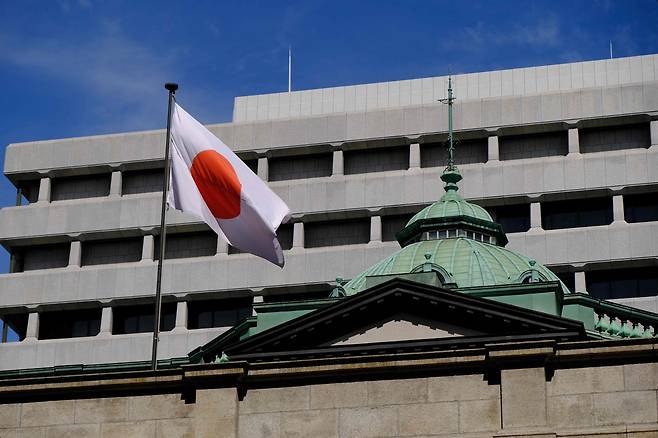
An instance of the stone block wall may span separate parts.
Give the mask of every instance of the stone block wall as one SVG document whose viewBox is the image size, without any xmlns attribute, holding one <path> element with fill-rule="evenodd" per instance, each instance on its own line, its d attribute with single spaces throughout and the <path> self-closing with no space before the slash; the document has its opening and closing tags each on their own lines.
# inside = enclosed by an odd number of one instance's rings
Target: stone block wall
<svg viewBox="0 0 658 438">
<path fill-rule="evenodd" d="M 258 389 L 248 391 L 240 404 L 239 433 L 245 437 L 379 437 L 443 435 L 479 432 L 497 432 L 500 428 L 500 406 L 498 385 L 490 385 L 479 375 L 458 376 L 311 385 L 292 388 Z"/>
<path fill-rule="evenodd" d="M 64 437 L 124 438 L 137 437 L 269 437 L 436 437 L 441 436 L 476 437 L 614 437 L 639 438 L 658 437 L 658 408 L 657 404 L 658 368 L 654 363 L 558 369 L 548 379 L 544 367 L 502 369 L 499 383 L 490 383 L 480 374 L 423 377 L 403 379 L 373 380 L 253 389 L 237 391 L 235 387 L 197 390 L 194 402 L 186 403 L 179 393 L 33 402 L 0 405 L 0 438 L 36 437 L 41 438 Z"/>
<path fill-rule="evenodd" d="M 201 437 L 230 437 L 236 434 L 236 408 L 237 398 L 235 388 L 196 391 L 196 403 L 187 404 L 181 398 L 180 394 L 117 397 L 94 399 L 62 400 L 3 405 L 0 406 L 0 438 L 104 438 Z"/>
</svg>

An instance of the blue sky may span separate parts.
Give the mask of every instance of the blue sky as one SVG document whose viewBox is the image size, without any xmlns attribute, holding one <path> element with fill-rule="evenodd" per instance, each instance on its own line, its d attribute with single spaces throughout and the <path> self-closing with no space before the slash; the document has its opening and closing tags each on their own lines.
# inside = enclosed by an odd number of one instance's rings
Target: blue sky
<svg viewBox="0 0 658 438">
<path fill-rule="evenodd" d="M 433 76 L 451 72 L 458 73 L 606 58 L 609 54 L 608 40 L 613 40 L 615 57 L 658 53 L 658 0 L 484 1 L 306 1 L 218 2 L 128 1 L 60 0 L 54 1 L 0 0 L 0 83 L 3 87 L 0 111 L 0 166 L 7 143 L 159 128 L 165 126 L 166 92 L 161 85 L 167 80 L 180 83 L 179 101 L 203 123 L 230 121 L 234 96 L 283 91 L 287 88 L 287 47 L 293 46 L 293 89 L 301 89 Z M 0 206 L 14 205 L 15 189 L 4 177 L 0 177 Z M 0 272 L 7 271 L 7 255 L 0 249 Z"/>
</svg>

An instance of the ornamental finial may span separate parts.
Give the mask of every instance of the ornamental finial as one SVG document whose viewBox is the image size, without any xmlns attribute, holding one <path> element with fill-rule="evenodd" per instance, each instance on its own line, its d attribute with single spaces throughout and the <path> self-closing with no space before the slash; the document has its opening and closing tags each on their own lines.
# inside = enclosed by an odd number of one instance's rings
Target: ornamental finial
<svg viewBox="0 0 658 438">
<path fill-rule="evenodd" d="M 453 120 L 452 109 L 455 98 L 453 95 L 452 82 L 451 74 L 449 75 L 448 82 L 448 97 L 445 99 L 440 99 L 439 101 L 448 105 L 448 164 L 441 177 L 442 180 L 446 183 L 445 190 L 448 191 L 457 191 L 458 189 L 457 184 L 462 178 L 458 171 L 454 161 L 454 149 L 453 126 Z"/>
<path fill-rule="evenodd" d="M 457 169 L 454 163 L 454 152 L 453 129 L 453 119 L 452 110 L 453 102 L 456 98 L 453 96 L 452 81 L 451 76 L 449 76 L 448 81 L 448 97 L 445 99 L 440 99 L 440 102 L 444 103 L 448 105 L 448 165 L 446 170 L 452 171 Z"/>
</svg>

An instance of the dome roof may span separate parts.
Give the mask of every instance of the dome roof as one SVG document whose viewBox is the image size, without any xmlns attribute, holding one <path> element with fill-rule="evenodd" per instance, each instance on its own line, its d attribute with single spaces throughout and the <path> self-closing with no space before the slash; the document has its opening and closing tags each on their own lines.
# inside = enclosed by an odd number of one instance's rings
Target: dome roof
<svg viewBox="0 0 658 438">
<path fill-rule="evenodd" d="M 444 239 L 421 241 L 406 246 L 390 256 L 372 266 L 341 287 L 348 296 L 366 289 L 366 277 L 373 276 L 397 274 L 405 274 L 422 271 L 423 265 L 430 262 L 436 271 L 447 273 L 450 278 L 444 278 L 444 283 L 455 283 L 458 288 L 501 285 L 517 283 L 521 283 L 534 272 L 541 281 L 559 281 L 564 293 L 570 293 L 566 287 L 553 272 L 528 257 L 502 247 L 464 237 L 457 237 Z"/>
<path fill-rule="evenodd" d="M 445 102 L 449 104 L 448 165 L 440 177 L 445 183 L 445 193 L 438 201 L 427 207 L 411 218 L 404 228 L 397 233 L 396 237 L 402 248 L 388 257 L 372 266 L 335 290 L 336 294 L 352 295 L 368 288 L 368 277 L 436 272 L 444 286 L 462 289 L 476 287 L 496 286 L 527 282 L 548 281 L 558 282 L 564 294 L 570 292 L 556 275 L 544 266 L 525 256 L 504 248 L 508 240 L 500 224 L 496 223 L 484 208 L 466 201 L 458 193 L 458 182 L 463 178 L 454 164 L 454 143 L 452 133 L 452 89 L 449 81 L 448 96 Z"/>
<path fill-rule="evenodd" d="M 426 207 L 415 215 L 408 221 L 407 226 L 421 219 L 438 218 L 461 216 L 466 216 L 490 222 L 493 222 L 493 219 L 485 209 L 478 205 L 467 202 L 455 191 L 448 191 L 442 196 L 440 200 Z"/>
<path fill-rule="evenodd" d="M 559 283 L 564 293 L 570 292 L 552 271 L 526 256 L 505 248 L 507 239 L 500 225 L 495 223 L 487 211 L 480 206 L 467 202 L 457 192 L 457 184 L 462 178 L 457 169 L 453 167 L 446 169 L 440 178 L 446 183 L 446 192 L 441 199 L 417 213 L 397 235 L 402 248 L 385 259 L 372 266 L 345 284 L 341 288 L 346 295 L 355 294 L 367 288 L 367 277 L 412 274 L 432 270 L 441 275 L 441 284 L 464 288 L 506 285 L 531 281 L 554 281 Z"/>
<path fill-rule="evenodd" d="M 458 189 L 457 184 L 462 178 L 456 167 L 445 171 L 440 178 L 446 183 L 445 188 L 446 193 L 437 201 L 426 207 L 410 219 L 404 228 L 396 234 L 397 239 L 402 247 L 419 240 L 424 232 L 431 231 L 454 229 L 464 229 L 494 237 L 496 242 L 502 247 L 507 243 L 507 239 L 500 225 L 494 222 L 490 214 L 483 208 L 478 205 L 467 202 L 457 193 Z"/>
</svg>

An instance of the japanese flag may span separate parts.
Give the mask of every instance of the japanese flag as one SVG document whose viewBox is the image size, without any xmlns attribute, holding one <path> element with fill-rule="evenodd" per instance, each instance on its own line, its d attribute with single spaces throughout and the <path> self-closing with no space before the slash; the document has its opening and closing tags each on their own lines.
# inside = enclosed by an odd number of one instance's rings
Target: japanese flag
<svg viewBox="0 0 658 438">
<path fill-rule="evenodd" d="M 195 216 L 207 223 L 219 236 L 235 247 L 263 258 L 281 267 L 284 265 L 284 256 L 276 235 L 277 227 L 289 218 L 290 208 L 221 141 L 177 104 L 174 105 L 171 123 L 171 182 L 168 195 L 168 202 L 174 208 Z"/>
</svg>

